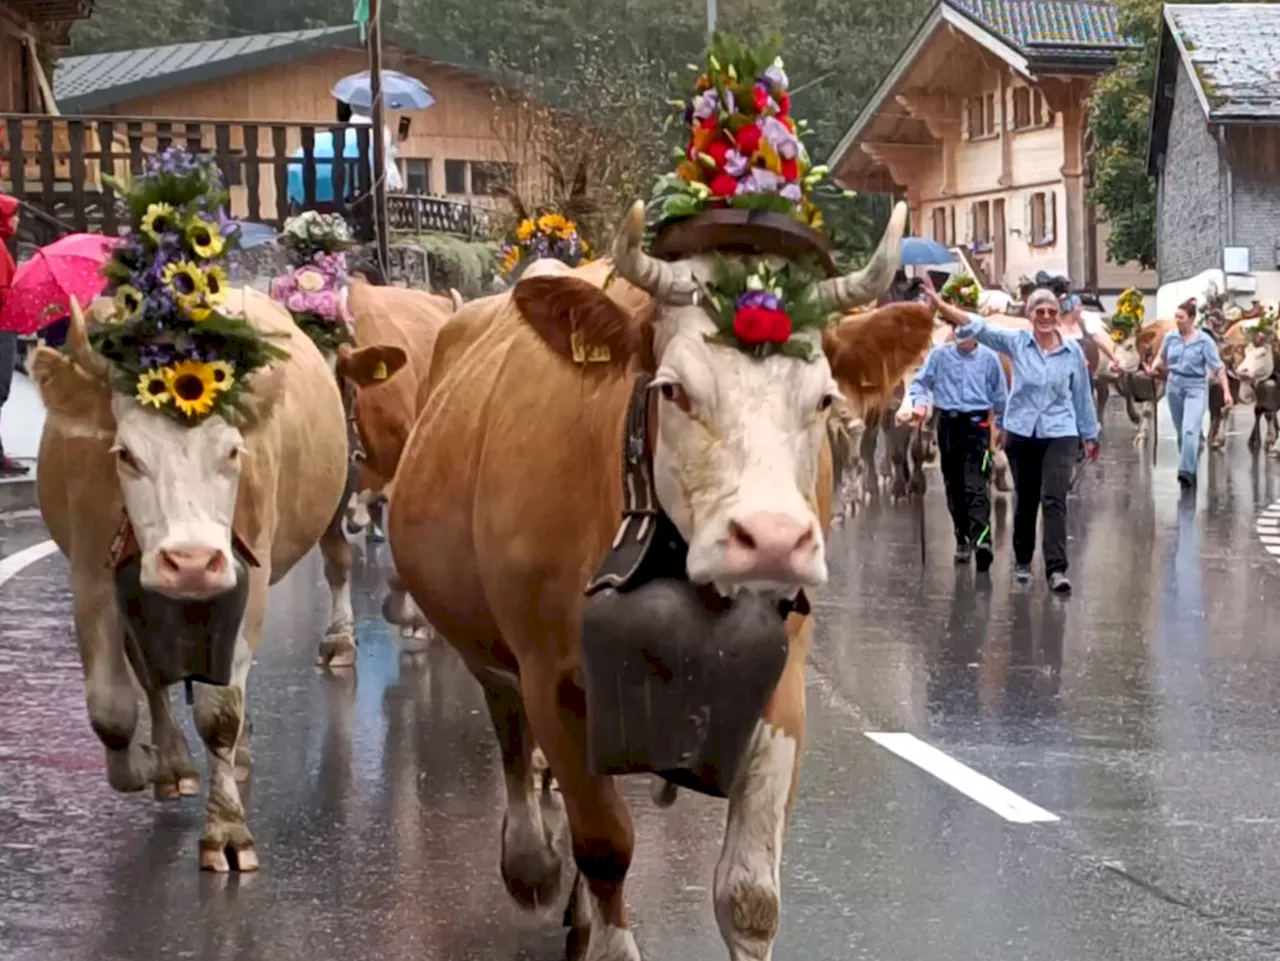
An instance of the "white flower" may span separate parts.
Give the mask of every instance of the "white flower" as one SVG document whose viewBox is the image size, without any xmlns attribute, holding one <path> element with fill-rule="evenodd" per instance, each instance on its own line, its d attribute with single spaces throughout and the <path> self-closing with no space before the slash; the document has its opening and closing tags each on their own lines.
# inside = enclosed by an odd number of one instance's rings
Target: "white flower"
<svg viewBox="0 0 1280 961">
<path fill-rule="evenodd" d="M 327 284 L 323 272 L 311 267 L 304 267 L 295 272 L 295 281 L 300 291 L 308 293 L 314 293 L 323 290 Z"/>
<path fill-rule="evenodd" d="M 765 289 L 763 280 L 756 274 L 751 274 L 746 279 L 746 287 L 748 290 L 761 291 Z"/>
</svg>

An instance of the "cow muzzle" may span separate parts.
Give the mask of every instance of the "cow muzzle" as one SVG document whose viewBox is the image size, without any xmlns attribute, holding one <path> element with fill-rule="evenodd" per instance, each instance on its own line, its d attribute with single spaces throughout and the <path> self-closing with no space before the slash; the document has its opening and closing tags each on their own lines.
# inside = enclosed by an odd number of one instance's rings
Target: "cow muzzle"
<svg viewBox="0 0 1280 961">
<path fill-rule="evenodd" d="M 236 585 L 236 577 L 229 551 L 223 548 L 196 544 L 177 544 L 156 549 L 143 557 L 141 584 L 143 588 L 155 591 L 174 600 L 206 600 L 232 590 Z"/>
<path fill-rule="evenodd" d="M 820 537 L 813 518 L 796 518 L 786 514 L 767 512 L 755 512 L 729 521 L 717 561 L 708 579 L 723 593 L 730 596 L 745 589 L 768 595 L 793 596 L 800 588 L 821 586 L 827 579 Z"/>
</svg>

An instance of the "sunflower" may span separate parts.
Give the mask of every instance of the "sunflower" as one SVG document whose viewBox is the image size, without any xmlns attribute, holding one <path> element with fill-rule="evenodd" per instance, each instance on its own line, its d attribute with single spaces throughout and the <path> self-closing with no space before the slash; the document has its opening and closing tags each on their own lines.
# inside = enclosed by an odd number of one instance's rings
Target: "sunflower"
<svg viewBox="0 0 1280 961">
<path fill-rule="evenodd" d="M 1120 344 L 1125 338 L 1125 334 L 1124 330 L 1118 328 L 1111 331 L 1111 340 L 1115 343 Z"/>
<path fill-rule="evenodd" d="M 179 410 L 191 419 L 205 415 L 212 409 L 219 390 L 213 368 L 208 364 L 197 361 L 186 360 L 178 363 L 168 370 L 166 376 L 166 386 Z"/>
<path fill-rule="evenodd" d="M 210 362 L 206 365 L 212 373 L 214 389 L 220 391 L 229 390 L 235 382 L 233 365 L 229 362 L 220 360 Z"/>
<path fill-rule="evenodd" d="M 531 239 L 535 231 L 536 227 L 535 222 L 531 219 L 524 219 L 519 225 L 516 232 L 517 240 L 523 243 Z"/>
<path fill-rule="evenodd" d="M 160 243 L 164 234 L 173 232 L 177 225 L 177 214 L 173 207 L 166 203 L 154 203 L 149 205 L 140 223 L 140 230 L 156 243 Z"/>
<path fill-rule="evenodd" d="M 195 255 L 203 260 L 218 257 L 224 249 L 224 241 L 217 227 L 202 218 L 196 216 L 188 223 L 186 231 L 186 239 Z"/>
<path fill-rule="evenodd" d="M 191 315 L 193 320 L 202 320 L 208 316 L 208 309 L 203 307 L 203 298 L 206 288 L 206 277 L 199 267 L 189 260 L 167 265 L 162 274 L 162 280 L 169 287 L 177 304 Z M 197 317 L 196 313 L 202 308 L 204 316 Z"/>
<path fill-rule="evenodd" d="M 166 368 L 153 368 L 142 373 L 138 379 L 136 396 L 137 400 L 145 406 L 150 406 L 158 409 L 173 399 L 173 395 L 169 392 L 167 378 L 171 372 Z"/>
<path fill-rule="evenodd" d="M 224 268 L 217 265 L 208 267 L 204 272 L 205 290 L 205 303 L 211 307 L 217 307 L 225 302 L 228 277 Z"/>
<path fill-rule="evenodd" d="M 563 231 L 572 229 L 572 224 L 560 213 L 549 213 L 538 218 L 537 227 L 543 234 L 564 236 Z"/>
<path fill-rule="evenodd" d="M 510 273 L 520 261 L 521 255 L 519 248 L 513 248 L 505 254 L 501 267 L 501 270 L 504 275 Z"/>
<path fill-rule="evenodd" d="M 144 299 L 142 293 L 136 288 L 130 285 L 121 285 L 116 292 L 114 301 L 119 321 L 127 321 L 132 319 L 141 311 Z"/>
</svg>

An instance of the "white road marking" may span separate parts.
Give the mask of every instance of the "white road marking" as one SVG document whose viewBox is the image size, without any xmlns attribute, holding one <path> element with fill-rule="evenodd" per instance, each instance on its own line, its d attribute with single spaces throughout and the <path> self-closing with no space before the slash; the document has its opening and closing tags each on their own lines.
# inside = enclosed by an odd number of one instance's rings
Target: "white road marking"
<svg viewBox="0 0 1280 961">
<path fill-rule="evenodd" d="M 1022 824 L 1060 821 L 1059 817 L 1014 793 L 1001 785 L 908 733 L 864 732 L 867 737 L 902 758 L 914 764 L 963 794 L 1009 821 Z"/>
<path fill-rule="evenodd" d="M 17 552 L 0 560 L 0 588 L 27 567 L 48 556 L 59 551 L 56 543 L 51 540 L 46 540 Z"/>
<path fill-rule="evenodd" d="M 1280 558 L 1280 501 L 1276 501 L 1264 509 L 1256 519 L 1255 530 L 1263 549 L 1269 554 L 1274 557 Z"/>
</svg>

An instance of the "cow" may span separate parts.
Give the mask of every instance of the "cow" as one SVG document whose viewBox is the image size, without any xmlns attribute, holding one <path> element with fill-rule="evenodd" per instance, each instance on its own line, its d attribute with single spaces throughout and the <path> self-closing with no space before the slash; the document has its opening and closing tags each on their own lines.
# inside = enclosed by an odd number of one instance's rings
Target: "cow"
<svg viewBox="0 0 1280 961">
<path fill-rule="evenodd" d="M 1260 316 L 1256 306 L 1246 313 L 1230 304 L 1224 309 L 1209 308 L 1210 324 L 1203 329 L 1215 340 L 1227 375 L 1228 386 L 1234 402 L 1242 404 L 1244 397 L 1253 398 L 1252 388 L 1241 383 L 1236 371 L 1253 337 L 1253 331 Z M 1224 448 L 1227 420 L 1224 394 L 1217 378 L 1211 378 L 1209 385 L 1208 404 L 1210 419 L 1208 444 L 1211 451 Z M 1235 315 L 1237 320 L 1227 321 L 1227 316 Z"/>
<path fill-rule="evenodd" d="M 1255 333 L 1241 352 L 1231 351 L 1232 355 L 1241 357 L 1235 364 L 1235 373 L 1240 383 L 1240 399 L 1245 403 L 1254 403 L 1254 424 L 1248 440 L 1248 448 L 1254 452 L 1262 445 L 1261 422 L 1265 417 L 1267 424 L 1266 442 L 1272 455 L 1280 455 L 1280 430 L 1277 423 L 1277 413 L 1280 409 L 1280 381 L 1277 377 L 1277 341 L 1273 330 L 1263 334 Z M 1237 326 L 1250 322 L 1241 320 Z"/>
<path fill-rule="evenodd" d="M 1149 431 L 1155 423 L 1158 404 L 1165 394 L 1165 380 L 1151 377 L 1146 371 L 1154 361 L 1165 336 L 1177 327 L 1174 320 L 1156 320 L 1128 335 L 1116 345 L 1117 388 L 1126 401 L 1126 411 L 1131 421 L 1138 429 L 1133 442 L 1136 447 L 1145 443 Z"/>
<path fill-rule="evenodd" d="M 255 871 L 259 862 L 235 781 L 248 778 L 249 748 L 243 739 L 246 679 L 262 633 L 269 586 L 279 581 L 316 545 L 341 502 L 347 450 L 340 394 L 322 355 L 281 306 L 255 290 L 230 290 L 225 312 L 242 314 L 290 355 L 252 375 L 244 392 L 247 425 L 237 428 L 216 414 L 188 428 L 111 389 L 111 366 L 88 345 L 85 317 L 74 304 L 65 354 L 45 346 L 35 349 L 30 370 L 48 412 L 40 445 L 37 490 L 40 510 L 51 536 L 69 562 L 76 638 L 84 671 L 89 719 L 105 749 L 107 782 L 118 791 L 135 792 L 152 785 L 156 799 L 198 794 L 198 776 L 184 737 L 173 718 L 167 687 L 151 686 L 144 691 L 151 716 L 151 746 L 139 742 L 136 695 L 112 563 L 124 545 L 135 542 L 143 590 L 178 601 L 219 597 L 238 589 L 232 552 L 248 556 L 248 600 L 237 633 L 229 686 L 199 685 L 194 696 L 194 723 L 208 749 L 210 781 L 200 845 L 201 869 Z M 94 317 L 110 312 L 110 300 L 95 303 Z"/>
<path fill-rule="evenodd" d="M 750 742 L 729 795 L 728 827 L 714 883 L 715 913 L 733 959 L 768 957 L 779 927 L 781 842 L 794 793 L 804 728 L 804 662 L 813 627 L 804 595 L 827 581 L 823 534 L 831 522 L 832 466 L 825 421 L 841 398 L 881 395 L 926 348 L 935 322 L 928 306 L 893 303 L 860 323 L 828 328 L 813 362 L 790 356 L 757 357 L 706 341 L 714 326 L 699 304 L 696 280 L 712 266 L 704 255 L 663 262 L 641 252 L 645 208 L 637 202 L 616 237 L 611 259 L 573 268 L 548 264 L 541 276 L 526 273 L 510 292 L 465 306 L 441 332 L 433 359 L 430 394 L 403 455 L 389 512 L 389 540 L 397 570 L 414 600 L 481 682 L 503 759 L 507 799 L 502 831 L 501 872 L 508 893 L 526 909 L 557 903 L 562 866 L 557 840 L 568 822 L 578 876 L 566 915 L 571 955 L 594 961 L 637 961 L 639 953 L 627 920 L 623 889 L 635 842 L 630 813 L 612 777 L 593 774 L 588 755 L 588 712 L 583 671 L 584 587 L 613 548 L 624 506 L 623 465 L 651 464 L 652 491 L 661 514 L 687 545 L 686 575 L 716 607 L 727 594 L 743 604 L 798 606 L 785 621 L 789 645 L 776 687 L 744 731 Z M 873 301 L 894 276 L 906 214 L 899 203 L 877 252 L 859 273 L 822 282 L 820 296 L 840 308 Z M 544 752 L 560 793 L 538 785 L 530 762 L 535 740 Z M 657 790 L 662 804 L 675 799 L 669 782 Z"/>
<path fill-rule="evenodd" d="M 325 574 L 334 592 L 335 606 L 330 627 L 317 654 L 317 665 L 333 668 L 353 667 L 358 649 L 350 598 L 352 547 L 349 537 L 374 521 L 371 512 L 389 500 L 402 451 L 417 417 L 420 389 L 425 385 L 437 336 L 454 311 L 453 303 L 439 296 L 411 289 L 370 284 L 356 273 L 349 288 L 348 308 L 354 319 L 355 348 L 344 344 L 335 356 L 335 374 L 351 395 L 347 403 L 354 443 L 361 452 L 342 516 L 336 517 L 320 544 L 326 561 Z M 402 643 L 408 651 L 420 649 L 428 639 L 425 622 L 410 608 L 392 621 L 401 625 Z"/>
</svg>

